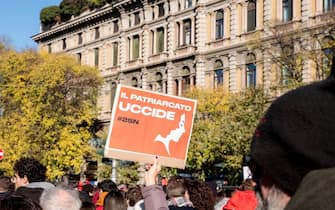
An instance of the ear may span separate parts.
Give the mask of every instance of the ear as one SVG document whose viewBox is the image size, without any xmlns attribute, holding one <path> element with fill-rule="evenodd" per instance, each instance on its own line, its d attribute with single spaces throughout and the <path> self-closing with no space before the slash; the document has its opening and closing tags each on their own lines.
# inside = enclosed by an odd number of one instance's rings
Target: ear
<svg viewBox="0 0 335 210">
<path fill-rule="evenodd" d="M 29 181 L 26 175 L 24 175 L 23 180 L 24 185 L 25 184 L 29 184 Z"/>
</svg>

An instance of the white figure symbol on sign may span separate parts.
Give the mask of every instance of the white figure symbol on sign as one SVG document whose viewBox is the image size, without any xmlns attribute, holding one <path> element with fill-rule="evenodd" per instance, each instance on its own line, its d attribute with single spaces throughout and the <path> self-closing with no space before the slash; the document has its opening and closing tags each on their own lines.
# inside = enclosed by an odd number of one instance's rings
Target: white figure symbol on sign
<svg viewBox="0 0 335 210">
<path fill-rule="evenodd" d="M 178 142 L 179 142 L 180 139 L 183 133 L 185 133 L 185 126 L 184 128 L 185 120 L 185 114 L 182 114 L 180 118 L 179 125 L 179 127 L 174 130 L 171 130 L 170 132 L 165 138 L 163 137 L 159 134 L 156 136 L 155 141 L 158 141 L 164 144 L 165 148 L 170 156 L 169 145 L 171 141 Z"/>
</svg>

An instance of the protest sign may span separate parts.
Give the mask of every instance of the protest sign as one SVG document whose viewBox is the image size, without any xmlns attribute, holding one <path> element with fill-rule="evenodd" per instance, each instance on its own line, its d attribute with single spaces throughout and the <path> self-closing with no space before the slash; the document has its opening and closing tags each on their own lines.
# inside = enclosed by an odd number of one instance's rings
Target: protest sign
<svg viewBox="0 0 335 210">
<path fill-rule="evenodd" d="M 119 85 L 116 92 L 112 113 L 111 122 L 105 149 L 105 157 L 117 158 L 118 159 L 135 161 L 147 163 L 152 162 L 154 156 L 159 156 L 161 165 L 180 168 L 184 168 L 186 161 L 188 148 L 192 130 L 193 122 L 196 106 L 196 101 L 191 99 L 184 98 L 136 88 Z"/>
</svg>

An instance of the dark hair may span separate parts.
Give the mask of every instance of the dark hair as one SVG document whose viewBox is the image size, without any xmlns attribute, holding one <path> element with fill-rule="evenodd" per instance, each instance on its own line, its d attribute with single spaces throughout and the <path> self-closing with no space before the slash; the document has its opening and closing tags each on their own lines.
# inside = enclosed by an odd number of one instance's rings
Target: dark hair
<svg viewBox="0 0 335 210">
<path fill-rule="evenodd" d="M 46 179 L 46 167 L 41 164 L 40 162 L 33 158 L 22 158 L 15 162 L 14 166 L 14 170 L 20 178 L 24 178 L 24 176 L 26 176 L 29 182 L 36 182 L 45 181 Z"/>
<path fill-rule="evenodd" d="M 184 183 L 184 178 L 180 176 L 174 176 L 170 178 L 167 185 L 167 194 L 169 198 L 184 196 L 185 196 L 186 188 L 185 181 Z"/>
<path fill-rule="evenodd" d="M 15 194 L 11 194 L 11 195 L 4 198 L 0 203 L 0 209 L 3 210 L 42 210 L 41 206 L 37 203 L 33 201 L 29 198 L 21 195 Z"/>
<path fill-rule="evenodd" d="M 122 194 L 119 190 L 111 190 L 106 196 L 104 200 L 104 210 L 127 210 L 127 204 L 126 200 Z"/>
<path fill-rule="evenodd" d="M 9 190 L 11 189 L 11 185 L 12 185 L 10 177 L 6 176 L 0 176 L 0 188 L 4 190 Z"/>
<path fill-rule="evenodd" d="M 96 210 L 96 206 L 91 202 L 86 201 L 82 202 L 82 204 L 80 210 Z"/>
<path fill-rule="evenodd" d="M 98 187 L 104 192 L 109 192 L 113 190 L 117 190 L 117 185 L 111 180 L 105 180 L 101 181 L 98 185 Z"/>
<path fill-rule="evenodd" d="M 87 191 L 85 192 L 92 193 L 94 190 L 94 186 L 90 184 L 86 184 L 82 186 L 82 191 Z"/>
<path fill-rule="evenodd" d="M 240 188 L 240 190 L 254 190 L 254 183 L 252 179 L 248 178 L 249 179 L 244 180 L 241 185 Z"/>
<path fill-rule="evenodd" d="M 194 208 L 198 210 L 203 210 L 214 209 L 215 201 L 216 200 L 212 190 L 211 189 L 205 182 L 198 180 L 185 179 L 185 183 L 190 197 L 190 200 L 193 204 Z"/>
<path fill-rule="evenodd" d="M 127 194 L 127 198 L 128 200 L 129 206 L 133 206 L 139 201 L 143 198 L 140 187 L 136 186 L 137 187 L 132 187 L 128 190 Z"/>
</svg>

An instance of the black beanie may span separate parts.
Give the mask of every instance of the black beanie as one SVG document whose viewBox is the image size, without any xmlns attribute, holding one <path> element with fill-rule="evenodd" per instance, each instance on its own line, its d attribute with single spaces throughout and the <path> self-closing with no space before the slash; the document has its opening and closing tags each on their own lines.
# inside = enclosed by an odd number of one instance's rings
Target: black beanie
<svg viewBox="0 0 335 210">
<path fill-rule="evenodd" d="M 335 167 L 335 64 L 335 58 L 333 58 L 333 63 L 330 77 L 325 80 L 292 90 L 277 99 L 273 102 L 260 122 L 254 134 L 251 146 L 251 160 L 260 167 L 251 167 L 252 173 L 259 174 L 262 169 L 273 179 L 274 184 L 289 195 L 292 196 L 295 192 L 303 177 L 309 172 L 316 169 Z"/>
</svg>

